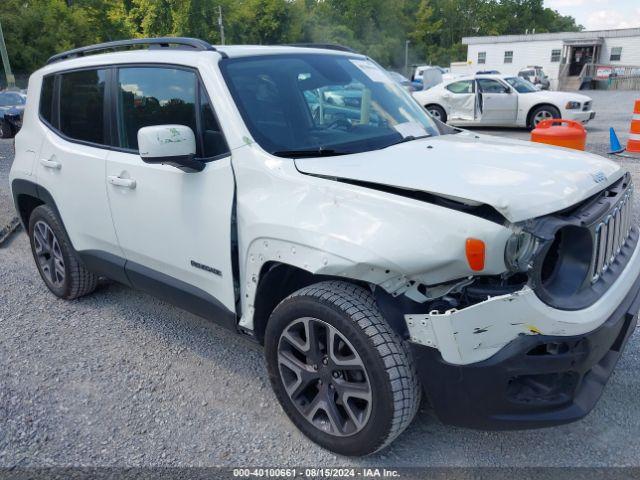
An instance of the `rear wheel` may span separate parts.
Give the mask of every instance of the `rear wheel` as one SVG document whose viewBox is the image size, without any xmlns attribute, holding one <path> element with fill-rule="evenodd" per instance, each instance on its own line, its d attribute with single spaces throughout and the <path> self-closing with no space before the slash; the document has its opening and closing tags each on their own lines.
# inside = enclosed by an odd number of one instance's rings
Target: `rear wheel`
<svg viewBox="0 0 640 480">
<path fill-rule="evenodd" d="M 539 123 L 545 120 L 554 119 L 560 119 L 561 115 L 558 109 L 552 106 L 548 105 L 544 105 L 537 107 L 530 113 L 529 128 L 536 128 Z"/>
<path fill-rule="evenodd" d="M 73 248 L 60 220 L 56 214 L 49 206 L 41 205 L 32 212 L 29 221 L 29 234 L 32 251 L 38 270 L 44 282 L 51 292 L 60 298 L 69 299 L 74 299 L 92 292 L 97 286 L 98 277 L 86 269 Z"/>
<path fill-rule="evenodd" d="M 313 441 L 325 448 L 344 455 L 366 455 L 381 449 L 393 441 L 409 424 L 417 411 L 421 394 L 415 370 L 407 346 L 383 319 L 370 292 L 361 287 L 344 282 L 321 282 L 302 289 L 285 299 L 274 311 L 269 321 L 265 337 L 265 350 L 271 383 L 284 410 L 296 426 Z"/>
<path fill-rule="evenodd" d="M 438 105 L 435 105 L 431 104 L 431 105 L 424 106 L 431 116 L 444 123 L 446 123 L 447 119 L 447 115 L 444 109 Z"/>
</svg>

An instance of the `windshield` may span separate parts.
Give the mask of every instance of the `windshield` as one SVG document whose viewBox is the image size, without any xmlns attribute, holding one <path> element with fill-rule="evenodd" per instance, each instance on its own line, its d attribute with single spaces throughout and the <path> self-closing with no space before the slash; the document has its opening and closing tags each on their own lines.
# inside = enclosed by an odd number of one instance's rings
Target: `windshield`
<svg viewBox="0 0 640 480">
<path fill-rule="evenodd" d="M 398 83 L 374 63 L 362 57 L 314 54 L 293 54 L 250 57 L 222 60 L 221 67 L 223 74 L 246 125 L 257 142 L 267 151 L 275 155 L 287 157 L 357 153 L 377 149 L 421 137 L 439 134 L 437 127 L 428 115 Z"/>
<path fill-rule="evenodd" d="M 522 78 L 516 77 L 509 77 L 504 79 L 514 88 L 520 93 L 530 93 L 538 91 L 534 85 L 530 82 Z"/>
</svg>

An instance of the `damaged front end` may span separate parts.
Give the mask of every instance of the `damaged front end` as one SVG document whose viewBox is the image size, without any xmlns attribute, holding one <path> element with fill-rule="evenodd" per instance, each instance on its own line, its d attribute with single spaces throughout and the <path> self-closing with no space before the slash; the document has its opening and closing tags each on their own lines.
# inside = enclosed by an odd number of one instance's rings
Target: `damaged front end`
<svg viewBox="0 0 640 480">
<path fill-rule="evenodd" d="M 601 193 L 567 210 L 512 226 L 513 233 L 505 247 L 505 264 L 509 270 L 500 275 L 471 277 L 436 286 L 413 284 L 403 294 L 411 300 L 404 305 L 404 316 L 410 341 L 439 350 L 445 361 L 455 364 L 469 364 L 489 358 L 514 339 L 522 335 L 572 335 L 586 333 L 600 326 L 622 299 L 607 294 L 615 282 L 622 291 L 635 282 L 637 265 L 633 269 L 630 264 L 632 257 L 637 257 L 638 230 L 632 226 L 631 211 L 633 186 L 627 175 Z M 598 303 L 608 305 L 605 309 L 591 308 Z"/>
<path fill-rule="evenodd" d="M 436 414 L 444 423 L 480 429 L 512 429 L 535 428 L 571 422 L 584 417 L 596 404 L 636 324 L 640 303 L 640 250 L 638 246 L 638 231 L 631 220 L 633 185 L 627 176 L 596 196 L 573 208 L 520 225 L 505 255 L 510 271 L 500 276 L 478 277 L 441 297 L 423 302 L 421 311 L 414 300 L 407 300 L 404 318 L 419 376 Z"/>
</svg>

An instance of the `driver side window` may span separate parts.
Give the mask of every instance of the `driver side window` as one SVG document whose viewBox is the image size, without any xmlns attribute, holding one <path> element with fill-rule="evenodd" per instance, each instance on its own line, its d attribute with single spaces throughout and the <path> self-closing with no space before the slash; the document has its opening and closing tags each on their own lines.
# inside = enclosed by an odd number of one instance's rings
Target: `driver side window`
<svg viewBox="0 0 640 480">
<path fill-rule="evenodd" d="M 508 88 L 501 83 L 495 80 L 491 79 L 478 79 L 479 91 L 483 93 L 494 93 L 501 94 L 508 93 Z"/>
</svg>

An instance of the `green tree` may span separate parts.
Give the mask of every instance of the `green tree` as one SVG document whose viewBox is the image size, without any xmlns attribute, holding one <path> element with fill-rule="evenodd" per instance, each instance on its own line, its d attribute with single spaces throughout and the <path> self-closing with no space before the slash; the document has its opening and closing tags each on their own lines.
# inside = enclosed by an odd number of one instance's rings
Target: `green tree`
<svg viewBox="0 0 640 480">
<path fill-rule="evenodd" d="M 77 6 L 69 7 L 65 0 L 40 0 L 27 3 L 22 0 L 1 0 L 0 5 L 0 14 L 11 63 L 14 71 L 18 73 L 24 73 L 31 72 L 40 67 L 48 57 L 57 52 L 73 48 L 81 45 L 94 43 L 100 39 L 100 34 L 92 29 L 90 20 L 85 9 Z"/>
<path fill-rule="evenodd" d="M 277 44 L 303 42 L 336 43 L 347 45 L 372 57 L 385 66 L 398 67 L 403 66 L 405 41 L 411 40 L 412 61 L 446 65 L 451 61 L 466 59 L 466 47 L 460 43 L 463 36 L 520 34 L 534 29 L 538 32 L 574 31 L 582 29 L 572 18 L 545 7 L 542 0 L 72 0 L 0 0 L 0 15 L 12 64 L 16 72 L 30 72 L 41 66 L 49 56 L 59 51 L 93 43 L 132 37 L 179 36 L 193 36 L 215 43 L 220 42 L 217 20 L 219 5 L 223 10 L 227 43 Z"/>
</svg>

